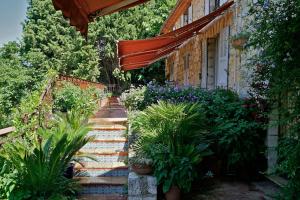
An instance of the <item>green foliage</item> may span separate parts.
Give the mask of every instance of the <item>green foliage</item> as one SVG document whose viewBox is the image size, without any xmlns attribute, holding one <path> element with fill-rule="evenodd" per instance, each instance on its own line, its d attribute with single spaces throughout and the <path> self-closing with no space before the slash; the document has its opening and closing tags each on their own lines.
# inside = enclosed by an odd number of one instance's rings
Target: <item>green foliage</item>
<svg viewBox="0 0 300 200">
<path fill-rule="evenodd" d="M 33 131 L 40 125 L 43 125 L 40 123 L 44 122 L 45 113 L 49 113 L 51 109 L 51 105 L 49 103 L 45 103 L 41 102 L 41 97 L 49 85 L 53 84 L 56 77 L 56 72 L 50 70 L 45 76 L 43 81 L 39 82 L 36 87 L 37 89 L 29 93 L 22 97 L 20 104 L 13 110 L 13 121 L 14 125 L 17 129 L 19 134 L 27 134 L 32 135 Z"/>
<path fill-rule="evenodd" d="M 99 101 L 102 93 L 102 99 L 103 97 L 103 91 L 101 91 L 95 88 L 81 89 L 80 87 L 68 82 L 63 82 L 62 86 L 58 87 L 54 92 L 53 97 L 54 95 L 54 103 L 53 108 L 55 111 L 66 112 L 74 109 L 80 111 L 83 116 L 89 117 L 95 110 L 97 106 L 98 101 Z"/>
<path fill-rule="evenodd" d="M 240 100 L 236 93 L 231 91 L 221 90 L 216 90 L 211 93 L 211 95 L 207 101 L 210 101 L 206 108 L 207 116 L 207 121 L 211 126 L 210 130 L 211 134 L 209 138 L 217 144 L 215 152 L 228 163 L 228 167 L 241 168 L 249 166 L 256 160 L 258 156 L 264 154 L 264 139 L 265 134 L 262 130 L 262 124 L 261 124 L 254 120 L 253 115 L 257 115 L 259 114 L 255 104 L 250 104 L 250 107 L 247 107 L 248 102 Z"/>
<path fill-rule="evenodd" d="M 163 183 L 163 192 L 168 192 L 173 185 L 177 186 L 186 193 L 190 190 L 192 182 L 196 177 L 197 179 L 197 174 L 195 166 L 201 162 L 204 156 L 211 154 L 207 151 L 208 145 L 203 144 L 196 146 L 187 144 L 180 147 L 180 152 L 176 153 L 168 151 L 167 147 L 156 145 L 152 147 L 154 148 L 151 152 L 153 159 L 153 165 L 155 169 L 154 174 L 157 178 L 159 183 Z"/>
<path fill-rule="evenodd" d="M 255 95 L 266 98 L 272 107 L 272 109 L 278 110 L 279 115 L 277 123 L 282 127 L 282 143 L 280 147 L 280 157 L 279 168 L 281 172 L 289 177 L 290 181 L 285 191 L 285 195 L 281 199 L 291 200 L 300 198 L 300 179 L 299 172 L 300 162 L 299 143 L 300 139 L 299 130 L 299 120 L 300 112 L 299 108 L 300 102 L 299 84 L 300 68 L 300 47 L 299 43 L 300 31 L 300 1 L 296 0 L 283 0 L 281 1 L 260 1 L 251 9 L 251 13 L 254 19 L 250 25 L 252 35 L 249 43 L 252 48 L 258 49 L 259 53 L 257 53 L 253 56 L 250 64 L 255 71 L 253 85 Z"/>
<path fill-rule="evenodd" d="M 89 130 L 88 126 L 83 123 L 82 119 L 74 116 L 79 116 L 74 113 L 69 113 L 65 119 L 60 118 L 55 128 L 51 129 L 39 129 L 39 137 L 28 143 L 22 139 L 20 142 L 6 143 L 1 151 L 0 157 L 5 160 L 5 164 L 10 165 L 9 171 L 7 168 L 3 167 L 4 173 L 1 174 L 0 191 L 1 195 L 3 194 L 8 199 L 65 199 L 74 195 L 78 186 L 74 180 L 68 179 L 64 176 L 64 173 L 76 154 L 91 138 L 87 137 L 86 136 Z"/>
<path fill-rule="evenodd" d="M 154 104 L 138 114 L 132 121 L 132 128 L 138 133 L 138 138 L 134 146 L 135 151 L 139 154 L 149 155 L 153 162 L 155 176 L 158 178 L 159 183 L 163 184 L 164 193 L 168 191 L 172 185 L 176 185 L 181 189 L 185 191 L 189 191 L 192 181 L 196 176 L 195 167 L 202 159 L 205 154 L 202 152 L 207 149 L 207 145 L 203 148 L 199 148 L 204 141 L 203 139 L 206 133 L 205 125 L 203 120 L 205 116 L 200 105 L 178 104 L 177 105 L 163 102 L 158 102 L 158 105 Z"/>
<path fill-rule="evenodd" d="M 132 86 L 130 89 L 123 92 L 121 96 L 121 100 L 124 105 L 127 109 L 131 111 L 134 110 L 140 110 L 140 108 L 144 108 L 144 97 L 146 89 L 146 87 L 145 86 L 135 87 Z"/>
<path fill-rule="evenodd" d="M 281 199 L 287 200 L 291 200 L 298 199 L 298 197 L 300 197 L 300 166 L 300 161 L 299 157 L 300 151 L 300 146 L 299 139 L 292 137 L 288 137 L 288 136 L 283 138 L 280 142 L 279 149 L 279 165 L 278 169 L 280 174 L 288 177 L 290 181 L 289 181 L 288 185 L 284 189 L 282 194 Z"/>
<path fill-rule="evenodd" d="M 184 102 L 187 103 L 193 102 L 202 104 L 202 112 L 206 114 L 201 121 L 206 121 L 207 129 L 210 133 L 206 138 L 212 142 L 213 150 L 219 158 L 223 160 L 225 165 L 224 168 L 230 167 L 236 169 L 249 166 L 259 157 L 263 155 L 264 149 L 264 139 L 265 133 L 263 130 L 263 121 L 259 122 L 258 119 L 262 119 L 263 115 L 259 111 L 255 102 L 240 99 L 237 94 L 229 90 L 218 89 L 210 91 L 206 91 L 198 88 L 178 88 L 170 85 L 162 86 L 154 84 L 148 84 L 147 87 L 132 88 L 124 93 L 123 92 L 122 100 L 127 108 L 134 110 L 143 109 L 151 104 L 155 104 L 159 101 L 164 101 L 175 104 Z M 148 126 L 150 127 L 157 128 L 153 124 L 160 122 L 156 121 Z M 148 124 L 143 123 L 139 126 L 147 128 Z"/>
<path fill-rule="evenodd" d="M 26 66 L 34 67 L 37 71 L 47 71 L 51 69 L 55 70 L 62 74 L 71 75 L 85 79 L 94 80 L 99 76 L 98 61 L 98 53 L 94 45 L 93 41 L 86 42 L 84 38 L 76 31 L 74 27 L 70 27 L 69 22 L 63 18 L 62 13 L 55 11 L 51 0 L 30 0 L 27 12 L 27 18 L 24 24 L 21 51 L 22 58 Z"/>
<path fill-rule="evenodd" d="M 7 127 L 12 125 L 12 114 L 13 110 L 20 102 L 23 96 L 24 96 L 32 90 L 36 88 L 36 82 L 42 78 L 38 75 L 36 75 L 32 69 L 22 67 L 20 60 L 19 49 L 19 45 L 15 42 L 9 42 L 3 46 L 0 50 L 0 72 L 1 76 L 0 83 L 0 129 Z"/>
</svg>

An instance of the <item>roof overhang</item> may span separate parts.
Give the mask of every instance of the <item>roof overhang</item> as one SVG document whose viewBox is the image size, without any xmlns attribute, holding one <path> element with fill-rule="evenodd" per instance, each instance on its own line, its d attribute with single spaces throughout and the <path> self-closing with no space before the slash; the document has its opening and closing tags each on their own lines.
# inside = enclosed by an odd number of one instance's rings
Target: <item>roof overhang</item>
<svg viewBox="0 0 300 200">
<path fill-rule="evenodd" d="M 167 33 L 173 30 L 173 28 L 177 21 L 183 13 L 187 10 L 190 5 L 192 1 L 193 0 L 179 0 L 169 16 L 166 20 L 161 28 L 160 33 L 163 34 Z"/>
<path fill-rule="evenodd" d="M 95 17 L 107 15 L 121 10 L 127 9 L 134 6 L 135 6 L 146 2 L 150 0 L 52 0 L 54 6 L 56 10 L 61 10 L 65 18 L 69 18 L 71 25 L 76 27 L 76 29 L 86 36 L 88 32 L 88 23 L 92 21 Z"/>
<path fill-rule="evenodd" d="M 165 57 L 175 50 L 186 41 L 196 35 L 200 33 L 201 35 L 201 31 L 214 20 L 225 13 L 234 3 L 233 1 L 226 3 L 219 8 L 215 11 L 183 27 L 171 32 L 152 38 L 141 40 L 126 40 L 118 42 L 118 52 L 119 64 L 122 69 L 126 71 L 141 68 L 151 64 L 160 59 Z"/>
</svg>

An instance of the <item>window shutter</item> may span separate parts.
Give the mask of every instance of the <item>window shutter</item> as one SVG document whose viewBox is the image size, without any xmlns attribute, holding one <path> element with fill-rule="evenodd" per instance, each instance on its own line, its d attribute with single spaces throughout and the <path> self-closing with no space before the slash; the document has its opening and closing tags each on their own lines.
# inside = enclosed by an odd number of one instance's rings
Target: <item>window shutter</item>
<svg viewBox="0 0 300 200">
<path fill-rule="evenodd" d="M 193 21 L 193 8 L 191 4 L 190 7 L 188 9 L 188 23 L 192 23 Z"/>
<path fill-rule="evenodd" d="M 184 25 L 184 15 L 181 15 L 180 22 L 180 26 L 183 27 Z"/>
<path fill-rule="evenodd" d="M 210 0 L 205 0 L 205 15 L 208 15 L 210 12 Z"/>
</svg>

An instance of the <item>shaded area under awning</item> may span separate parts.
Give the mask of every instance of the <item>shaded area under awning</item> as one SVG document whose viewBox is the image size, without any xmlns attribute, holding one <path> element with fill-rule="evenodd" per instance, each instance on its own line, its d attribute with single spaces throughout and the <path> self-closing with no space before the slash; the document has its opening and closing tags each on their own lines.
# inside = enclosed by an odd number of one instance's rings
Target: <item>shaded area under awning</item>
<svg viewBox="0 0 300 200">
<path fill-rule="evenodd" d="M 150 0 L 52 0 L 54 6 L 56 10 L 61 10 L 65 18 L 69 18 L 71 25 L 76 27 L 77 30 L 81 32 L 81 34 L 87 36 L 88 30 L 88 23 L 92 21 L 95 17 L 107 15 L 121 10 L 127 9 L 134 6 L 135 6 L 146 2 Z"/>
<path fill-rule="evenodd" d="M 220 7 L 215 11 L 187 25 L 172 32 L 165 34 L 152 38 L 141 40 L 130 40 L 118 41 L 118 52 L 119 64 L 122 69 L 126 71 L 141 68 L 151 64 L 158 60 L 163 58 L 172 52 L 187 40 L 199 33 L 202 29 L 208 25 L 214 20 L 215 20 L 235 3 L 232 1 L 226 3 Z"/>
</svg>

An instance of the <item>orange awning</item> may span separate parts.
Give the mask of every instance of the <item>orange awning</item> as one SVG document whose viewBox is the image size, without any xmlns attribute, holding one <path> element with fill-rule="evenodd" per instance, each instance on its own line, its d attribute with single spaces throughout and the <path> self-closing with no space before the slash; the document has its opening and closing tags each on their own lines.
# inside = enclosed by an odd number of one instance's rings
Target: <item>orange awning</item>
<svg viewBox="0 0 300 200">
<path fill-rule="evenodd" d="M 223 13 L 235 3 L 232 1 L 223 5 L 215 11 L 181 28 L 171 32 L 152 38 L 141 40 L 126 40 L 118 42 L 118 52 L 119 64 L 122 69 L 126 71 L 141 68 L 151 64 L 160 59 L 166 56 L 172 52 L 187 40 L 197 34 L 207 25 Z"/>
<path fill-rule="evenodd" d="M 61 10 L 64 16 L 65 17 L 70 19 L 70 24 L 76 27 L 82 34 L 86 36 L 88 31 L 88 23 L 92 21 L 95 17 L 99 16 L 103 16 L 109 14 L 122 10 L 123 10 L 146 2 L 150 0 L 52 0 L 54 6 L 56 10 Z"/>
</svg>

